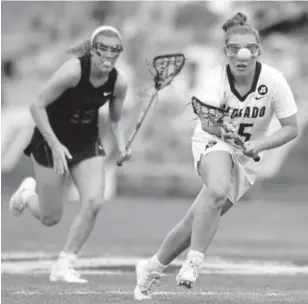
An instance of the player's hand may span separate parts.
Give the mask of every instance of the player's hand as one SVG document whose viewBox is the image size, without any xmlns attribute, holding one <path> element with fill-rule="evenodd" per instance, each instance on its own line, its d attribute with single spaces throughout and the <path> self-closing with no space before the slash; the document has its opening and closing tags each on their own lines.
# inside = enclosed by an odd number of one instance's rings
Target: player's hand
<svg viewBox="0 0 308 304">
<path fill-rule="evenodd" d="M 67 158 L 72 160 L 72 156 L 67 148 L 59 142 L 52 145 L 51 148 L 53 158 L 54 170 L 59 174 L 64 174 L 68 169 Z"/>
<path fill-rule="evenodd" d="M 256 141 L 249 141 L 245 143 L 245 150 L 242 152 L 246 155 L 253 158 L 257 157 L 258 155 L 262 150 L 259 142 L 255 140 Z"/>
<path fill-rule="evenodd" d="M 235 138 L 236 134 L 233 130 L 227 131 L 222 128 L 221 129 L 221 138 L 225 140 L 231 140 Z"/>
<path fill-rule="evenodd" d="M 126 150 L 121 153 L 121 159 L 123 156 L 125 162 L 126 161 L 127 161 L 131 159 L 132 155 L 132 151 L 130 148 Z"/>
<path fill-rule="evenodd" d="M 129 149 L 121 151 L 119 151 L 119 155 L 117 163 L 119 164 L 119 163 L 123 164 L 122 163 L 131 159 L 132 155 L 132 151 L 129 147 Z"/>
<path fill-rule="evenodd" d="M 225 120 L 223 123 L 224 129 L 222 126 L 221 129 L 221 135 L 223 139 L 225 139 L 230 140 L 235 138 L 237 134 L 236 129 L 232 122 L 229 120 Z"/>
</svg>

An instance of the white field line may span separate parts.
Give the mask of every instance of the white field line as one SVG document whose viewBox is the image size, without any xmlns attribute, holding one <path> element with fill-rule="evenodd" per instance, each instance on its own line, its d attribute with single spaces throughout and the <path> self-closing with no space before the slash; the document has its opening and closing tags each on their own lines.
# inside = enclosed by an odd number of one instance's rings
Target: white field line
<svg viewBox="0 0 308 304">
<path fill-rule="evenodd" d="M 282 297 L 290 295 L 290 293 L 284 292 L 249 292 L 243 291 L 244 292 L 239 291 L 237 292 L 219 291 L 208 291 L 204 292 L 202 291 L 198 292 L 186 291 L 163 291 L 159 292 L 153 292 L 153 295 L 171 295 L 175 296 L 179 295 L 200 296 L 230 296 L 235 297 L 233 296 L 242 297 Z M 105 293 L 112 294 L 116 294 L 129 295 L 133 292 L 129 291 L 119 291 L 115 290 L 113 291 L 108 291 Z M 307 292 L 303 292 L 304 295 Z"/>
<path fill-rule="evenodd" d="M 1 260 L 2 262 L 18 260 L 31 260 L 50 259 L 54 259 L 59 255 L 56 253 L 49 253 L 37 251 L 30 252 L 22 251 L 14 252 L 16 251 L 12 252 L 1 252 Z"/>
<path fill-rule="evenodd" d="M 153 292 L 154 296 L 187 296 L 219 296 L 254 297 L 252 298 L 261 297 L 284 297 L 290 295 L 290 293 L 284 292 L 239 292 L 241 291 L 235 293 L 226 291 L 212 291 L 202 292 L 180 291 L 162 291 L 160 292 Z M 89 291 L 81 291 L 75 290 L 77 291 L 73 291 L 57 292 L 57 295 L 100 295 L 107 295 L 105 294 L 114 295 L 121 295 L 132 296 L 132 291 L 114 290 L 105 290 L 101 292 L 88 290 Z M 11 295 L 37 295 L 46 296 L 46 292 L 33 291 L 13 291 L 8 293 Z"/>
<path fill-rule="evenodd" d="M 229 261 L 217 258 L 208 258 L 203 265 L 203 273 L 209 273 L 252 274 L 256 275 L 269 274 L 286 274 L 290 275 L 301 274 L 308 274 L 308 266 L 297 266 L 292 264 L 272 262 L 252 261 Z M 104 268 L 110 268 L 107 270 L 114 268 L 120 270 L 126 268 L 133 270 L 136 263 L 140 258 L 136 257 L 127 258 L 117 257 L 111 258 L 80 258 L 75 265 L 76 269 L 89 271 L 90 270 L 97 274 L 100 272 L 94 272 L 95 269 L 100 270 Z M 2 261 L 1 266 L 1 272 L 4 273 L 18 273 L 16 274 L 27 273 L 48 272 L 55 260 L 45 260 L 19 261 Z M 180 267 L 184 261 L 177 260 L 171 264 L 176 267 Z"/>
</svg>

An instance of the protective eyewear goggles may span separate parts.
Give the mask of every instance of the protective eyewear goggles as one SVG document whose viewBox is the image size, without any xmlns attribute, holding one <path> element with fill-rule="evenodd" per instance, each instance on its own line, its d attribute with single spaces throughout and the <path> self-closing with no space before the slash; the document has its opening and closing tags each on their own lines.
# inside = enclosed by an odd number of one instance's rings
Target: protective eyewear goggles
<svg viewBox="0 0 308 304">
<path fill-rule="evenodd" d="M 232 57 L 236 56 L 239 50 L 243 48 L 247 48 L 251 53 L 251 57 L 255 57 L 259 55 L 260 48 L 259 44 L 255 43 L 248 44 L 244 45 L 240 45 L 235 43 L 229 43 L 227 44 L 226 44 L 225 48 L 227 56 Z"/>
<path fill-rule="evenodd" d="M 111 53 L 115 56 L 117 56 L 124 50 L 122 45 L 114 45 L 112 46 L 106 45 L 102 43 L 95 43 L 93 46 L 93 47 L 101 57 L 104 53 L 105 53 L 109 51 Z"/>
</svg>

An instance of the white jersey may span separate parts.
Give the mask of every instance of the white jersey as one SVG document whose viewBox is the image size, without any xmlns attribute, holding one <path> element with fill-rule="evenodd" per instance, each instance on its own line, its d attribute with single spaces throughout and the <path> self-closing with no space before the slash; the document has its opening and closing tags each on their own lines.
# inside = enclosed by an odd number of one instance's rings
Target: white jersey
<svg viewBox="0 0 308 304">
<path fill-rule="evenodd" d="M 289 86 L 282 74 L 275 69 L 267 65 L 257 62 L 257 66 L 255 76 L 250 90 L 245 96 L 241 96 L 235 88 L 231 72 L 229 66 L 221 66 L 213 70 L 208 81 L 204 81 L 204 86 L 195 94 L 197 98 L 204 102 L 217 107 L 223 107 L 229 111 L 231 121 L 244 141 L 253 140 L 266 136 L 276 131 L 277 127 L 272 123 L 274 117 L 281 119 L 294 115 L 297 111 L 297 107 L 292 93 Z M 253 184 L 266 158 L 266 151 L 260 152 L 261 160 L 257 162 L 245 155 L 238 149 L 234 146 L 202 130 L 201 122 L 199 122 L 192 138 L 192 149 L 195 167 L 198 173 L 198 164 L 202 155 L 208 154 L 214 151 L 228 151 L 232 157 L 234 164 L 231 185 L 228 197 L 232 203 L 236 203 Z"/>
<path fill-rule="evenodd" d="M 271 120 L 275 115 L 279 120 L 296 114 L 298 110 L 293 95 L 289 86 L 283 75 L 271 66 L 257 62 L 256 73 L 250 90 L 245 96 L 241 96 L 236 90 L 230 70 L 229 66 L 221 66 L 213 70 L 209 79 L 200 90 L 196 93 L 196 97 L 205 102 L 217 107 L 223 107 L 229 111 L 231 120 L 237 131 L 244 141 L 253 140 L 267 135 L 273 132 L 271 129 Z M 201 129 L 201 123 L 199 123 L 195 131 L 195 135 L 200 132 L 212 136 Z"/>
</svg>

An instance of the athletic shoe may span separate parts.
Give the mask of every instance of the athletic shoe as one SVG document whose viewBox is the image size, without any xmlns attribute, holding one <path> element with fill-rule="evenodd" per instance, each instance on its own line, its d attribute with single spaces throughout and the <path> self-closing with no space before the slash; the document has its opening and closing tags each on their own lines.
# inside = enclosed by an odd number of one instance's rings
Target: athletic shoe
<svg viewBox="0 0 308 304">
<path fill-rule="evenodd" d="M 158 283 L 158 281 L 164 274 L 153 271 L 148 267 L 148 260 L 142 260 L 137 263 L 136 268 L 136 272 L 137 284 L 134 290 L 134 296 L 135 300 L 141 301 L 142 300 L 148 300 L 152 299 L 151 290 L 151 288 L 154 283 Z"/>
<path fill-rule="evenodd" d="M 36 181 L 35 179 L 31 177 L 26 177 L 22 182 L 19 187 L 12 196 L 9 203 L 9 207 L 10 213 L 14 216 L 19 216 L 24 210 L 27 204 L 27 203 L 22 197 L 23 192 L 26 191 L 30 191 L 35 193 L 36 185 Z"/>
<path fill-rule="evenodd" d="M 199 261 L 193 260 L 186 260 L 182 266 L 176 278 L 177 284 L 179 286 L 183 286 L 189 289 L 195 284 L 199 276 L 200 268 L 201 264 Z"/>
<path fill-rule="evenodd" d="M 58 265 L 54 265 L 52 268 L 51 273 L 49 278 L 50 282 L 56 282 L 60 281 L 70 283 L 79 283 L 84 284 L 88 282 L 86 279 L 80 277 L 80 274 L 70 266 L 68 267 L 64 267 L 60 268 Z"/>
</svg>

